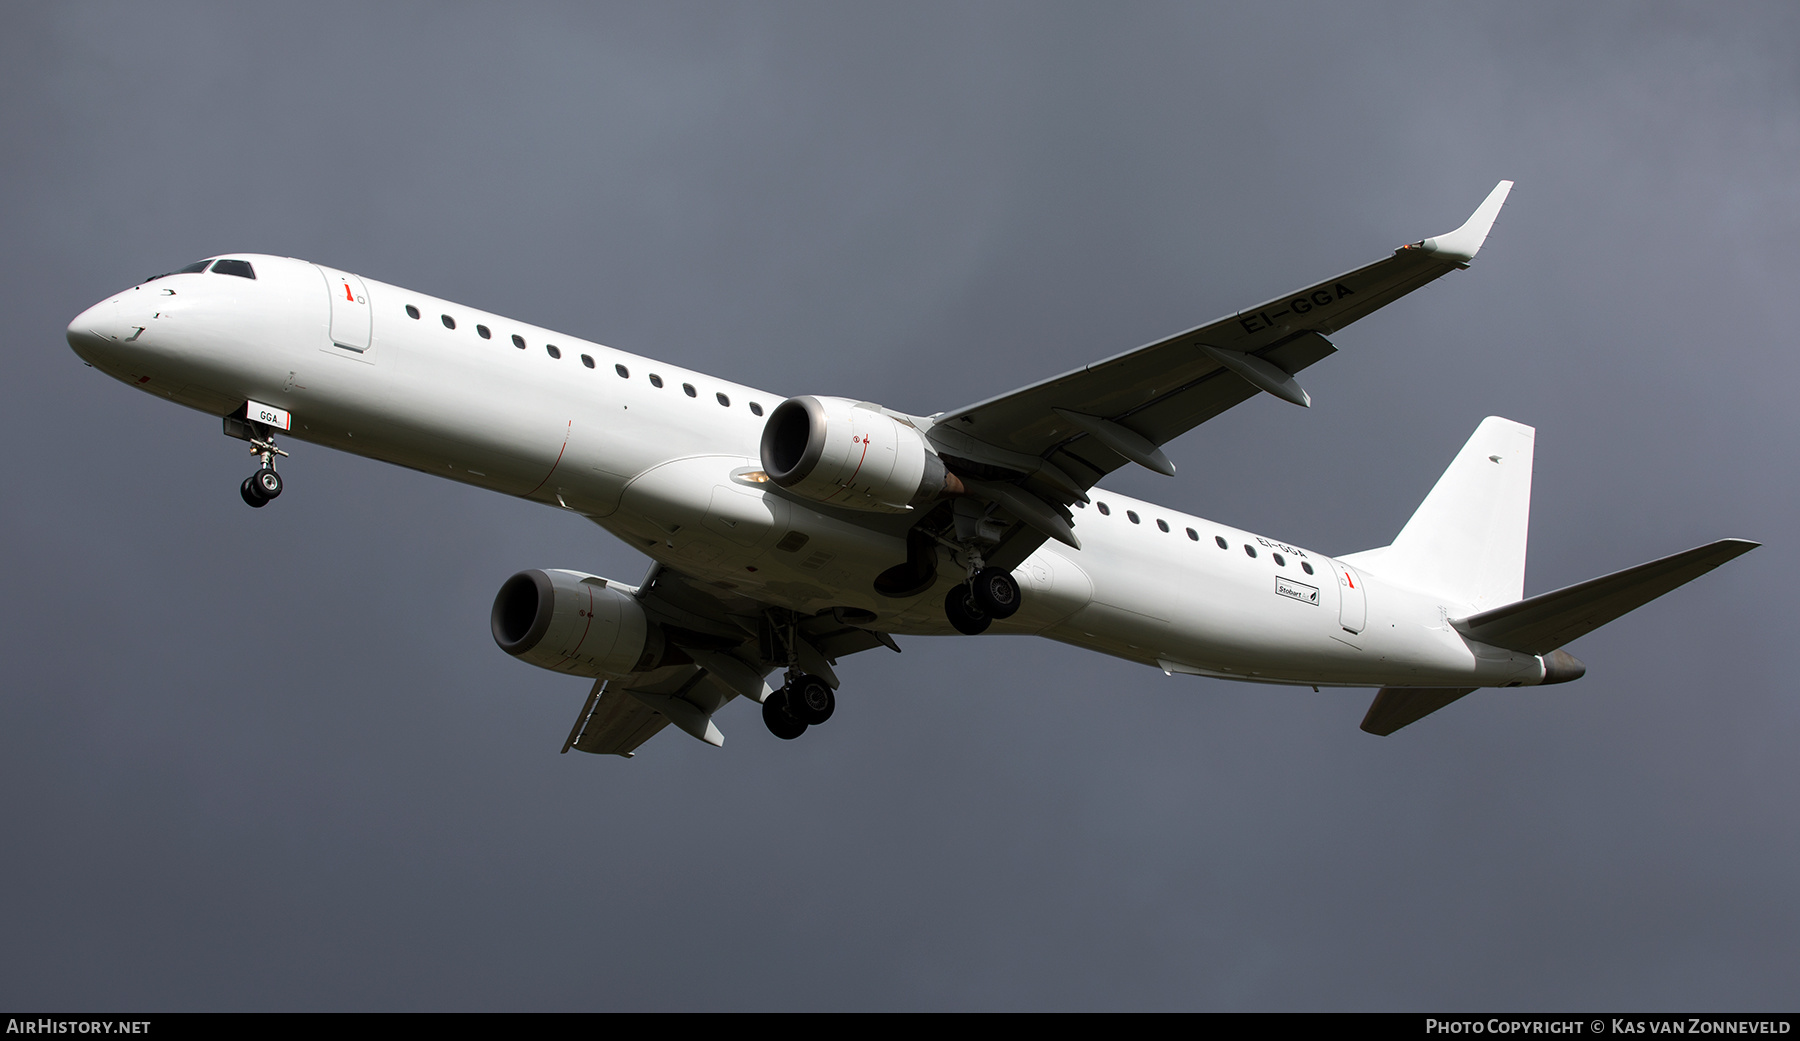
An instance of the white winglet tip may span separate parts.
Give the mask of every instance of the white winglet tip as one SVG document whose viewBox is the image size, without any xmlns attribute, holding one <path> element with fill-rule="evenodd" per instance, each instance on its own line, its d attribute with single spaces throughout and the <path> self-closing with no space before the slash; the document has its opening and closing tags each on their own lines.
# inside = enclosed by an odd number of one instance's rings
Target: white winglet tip
<svg viewBox="0 0 1800 1041">
<path fill-rule="evenodd" d="M 1456 264 L 1465 265 L 1474 258 L 1485 241 L 1514 183 L 1510 180 L 1501 180 L 1463 226 L 1447 234 L 1423 240 L 1419 245 L 1424 249 Z"/>
</svg>

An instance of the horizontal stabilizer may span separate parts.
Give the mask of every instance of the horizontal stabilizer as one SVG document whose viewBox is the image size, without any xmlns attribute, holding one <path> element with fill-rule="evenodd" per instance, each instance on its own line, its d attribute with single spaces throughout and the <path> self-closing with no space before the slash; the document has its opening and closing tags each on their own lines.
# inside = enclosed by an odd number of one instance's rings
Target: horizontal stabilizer
<svg viewBox="0 0 1800 1041">
<path fill-rule="evenodd" d="M 1757 547 L 1758 543 L 1737 539 L 1727 539 L 1451 622 L 1466 637 L 1489 645 L 1532 654 L 1546 654 Z"/>
<path fill-rule="evenodd" d="M 1380 690 L 1370 706 L 1360 727 L 1363 731 L 1385 737 L 1472 692 L 1478 688 L 1402 688 L 1388 687 Z"/>
</svg>

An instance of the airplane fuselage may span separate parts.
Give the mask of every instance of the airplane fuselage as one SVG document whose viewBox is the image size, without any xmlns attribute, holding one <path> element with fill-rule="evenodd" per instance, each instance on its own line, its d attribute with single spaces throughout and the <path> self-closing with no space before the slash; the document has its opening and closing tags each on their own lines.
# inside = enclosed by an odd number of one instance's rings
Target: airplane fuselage
<svg viewBox="0 0 1800 1041">
<path fill-rule="evenodd" d="M 908 514 L 863 512 L 809 501 L 766 481 L 758 448 L 767 415 L 784 397 L 291 257 L 231 254 L 252 267 L 254 278 L 207 272 L 168 275 L 115 294 L 74 319 L 68 338 L 81 358 L 120 381 L 219 417 L 257 401 L 292 414 L 286 435 L 582 514 L 657 561 L 702 583 L 804 614 L 847 607 L 896 634 L 948 634 L 943 593 L 962 576 L 947 573 L 923 593 L 894 600 L 874 591 L 873 577 L 907 557 Z M 1344 686 L 1499 686 L 1540 683 L 1547 676 L 1542 658 L 1469 641 L 1449 624 L 1473 606 L 1387 581 L 1327 555 L 1096 488 L 1073 513 L 1081 550 L 1048 541 L 1013 571 L 1025 595 L 1020 613 L 994 624 L 993 632 L 1038 635 L 1176 672 L 1278 683 Z"/>
</svg>

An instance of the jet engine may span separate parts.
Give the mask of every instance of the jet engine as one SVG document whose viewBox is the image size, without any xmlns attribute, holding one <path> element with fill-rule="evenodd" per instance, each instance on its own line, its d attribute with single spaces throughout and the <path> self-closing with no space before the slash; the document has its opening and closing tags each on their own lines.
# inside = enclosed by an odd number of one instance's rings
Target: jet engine
<svg viewBox="0 0 1800 1041">
<path fill-rule="evenodd" d="M 795 493 L 823 503 L 875 512 L 903 513 L 940 495 L 948 483 L 956 481 L 920 432 L 910 424 L 891 416 L 875 404 L 834 397 L 798 396 L 782 402 L 770 414 L 761 439 L 761 462 L 770 480 Z"/>
<path fill-rule="evenodd" d="M 654 666 L 661 657 L 664 643 L 660 628 L 650 621 L 634 595 L 609 585 L 606 579 L 573 571 L 533 569 L 515 574 L 504 583 L 494 601 L 491 617 L 492 634 L 501 649 L 527 663 L 557 672 L 594 678 L 616 678 Z"/>
</svg>

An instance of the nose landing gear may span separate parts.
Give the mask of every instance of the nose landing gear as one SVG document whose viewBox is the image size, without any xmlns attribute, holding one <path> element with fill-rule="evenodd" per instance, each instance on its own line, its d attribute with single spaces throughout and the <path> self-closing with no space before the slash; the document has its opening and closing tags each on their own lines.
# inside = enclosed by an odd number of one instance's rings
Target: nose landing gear
<svg viewBox="0 0 1800 1041">
<path fill-rule="evenodd" d="M 283 487 L 282 479 L 275 469 L 275 456 L 287 457 L 288 453 L 276 447 L 272 434 L 264 438 L 250 438 L 251 453 L 260 457 L 262 466 L 242 483 L 240 493 L 245 503 L 254 508 L 260 508 L 281 494 Z"/>
<path fill-rule="evenodd" d="M 238 412 L 223 417 L 224 435 L 248 442 L 250 453 L 260 459 L 260 469 L 242 482 L 240 492 L 243 501 L 252 508 L 260 508 L 281 494 L 284 482 L 276 470 L 276 458 L 289 456 L 275 444 L 275 429 L 288 430 L 290 421 L 288 412 L 248 401 Z M 262 418 L 249 418 L 254 414 Z"/>
</svg>

